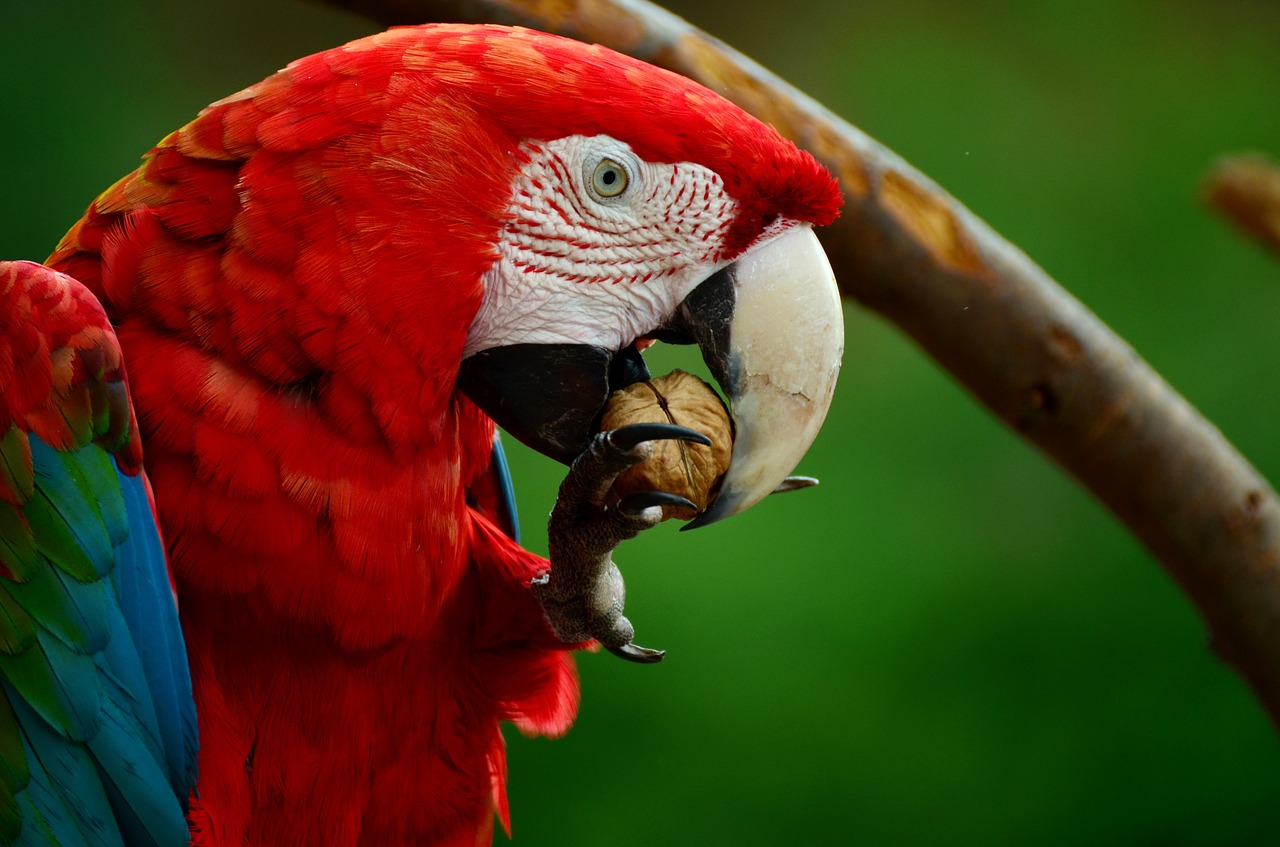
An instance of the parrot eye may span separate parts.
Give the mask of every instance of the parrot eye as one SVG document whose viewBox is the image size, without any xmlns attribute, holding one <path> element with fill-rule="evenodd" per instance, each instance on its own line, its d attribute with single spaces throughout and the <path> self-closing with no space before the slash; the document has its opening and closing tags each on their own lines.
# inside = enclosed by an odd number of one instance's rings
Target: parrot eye
<svg viewBox="0 0 1280 847">
<path fill-rule="evenodd" d="M 628 188 L 629 178 L 626 170 L 620 163 L 608 158 L 601 160 L 595 169 L 592 179 L 592 187 L 596 194 L 603 198 L 612 198 L 620 195 Z"/>
</svg>

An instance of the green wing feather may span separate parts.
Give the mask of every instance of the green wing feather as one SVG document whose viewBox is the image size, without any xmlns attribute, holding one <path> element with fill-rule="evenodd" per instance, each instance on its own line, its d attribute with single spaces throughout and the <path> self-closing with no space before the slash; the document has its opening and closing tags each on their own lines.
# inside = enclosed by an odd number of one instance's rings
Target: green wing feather
<svg viewBox="0 0 1280 847">
<path fill-rule="evenodd" d="M 186 843 L 185 804 L 194 780 L 195 722 L 188 675 L 161 546 L 140 471 L 141 457 L 117 343 L 101 308 L 76 281 L 33 263 L 0 263 L 0 845 L 177 845 Z"/>
</svg>

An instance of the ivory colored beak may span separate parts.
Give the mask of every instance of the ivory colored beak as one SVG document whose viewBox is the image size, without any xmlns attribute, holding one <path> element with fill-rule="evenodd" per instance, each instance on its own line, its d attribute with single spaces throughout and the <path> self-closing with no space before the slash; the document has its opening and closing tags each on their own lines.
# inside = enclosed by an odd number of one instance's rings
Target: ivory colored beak
<svg viewBox="0 0 1280 847">
<path fill-rule="evenodd" d="M 817 435 L 829 409 L 841 363 L 844 343 L 843 319 L 839 293 L 827 258 L 810 226 L 799 226 L 743 255 L 728 268 L 734 298 L 727 324 L 727 339 L 722 334 L 715 352 L 702 342 L 703 353 L 729 399 L 736 432 L 729 470 L 714 501 L 683 530 L 701 527 L 742 512 L 772 493 L 798 464 Z"/>
</svg>

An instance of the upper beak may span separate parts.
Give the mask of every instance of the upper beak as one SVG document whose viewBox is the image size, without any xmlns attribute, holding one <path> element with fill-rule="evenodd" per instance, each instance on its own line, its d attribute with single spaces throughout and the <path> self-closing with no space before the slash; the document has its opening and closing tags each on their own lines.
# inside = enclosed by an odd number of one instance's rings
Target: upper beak
<svg viewBox="0 0 1280 847">
<path fill-rule="evenodd" d="M 804 225 L 753 249 L 694 290 L 681 306 L 675 320 L 698 342 L 708 366 L 729 400 L 735 428 L 735 440 L 728 472 L 714 501 L 684 529 L 700 527 L 744 511 L 775 490 L 798 464 L 818 433 L 831 403 L 843 351 L 843 319 L 838 289 L 827 258 L 811 228 Z"/>
<path fill-rule="evenodd" d="M 714 500 L 685 529 L 703 526 L 746 510 L 777 488 L 803 457 L 823 423 L 831 401 L 843 351 L 843 322 L 838 290 L 828 260 L 811 228 L 804 224 L 754 248 L 704 281 L 688 295 L 668 324 L 657 333 L 660 338 L 695 342 L 729 402 L 736 433 L 729 469 Z M 531 448 L 568 464 L 585 449 L 598 430 L 598 420 L 611 391 L 649 377 L 643 361 L 634 345 L 618 352 L 584 344 L 520 344 L 483 350 L 463 360 L 457 385 L 504 429 Z"/>
</svg>

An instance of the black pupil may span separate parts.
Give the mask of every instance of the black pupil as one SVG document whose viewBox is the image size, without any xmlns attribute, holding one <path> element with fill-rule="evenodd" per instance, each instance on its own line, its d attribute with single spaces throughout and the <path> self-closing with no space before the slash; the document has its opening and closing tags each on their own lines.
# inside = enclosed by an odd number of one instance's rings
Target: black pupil
<svg viewBox="0 0 1280 847">
<path fill-rule="evenodd" d="M 605 185 L 610 186 L 617 180 L 617 174 L 615 170 L 611 169 L 606 169 L 602 175 L 602 181 Z"/>
</svg>

